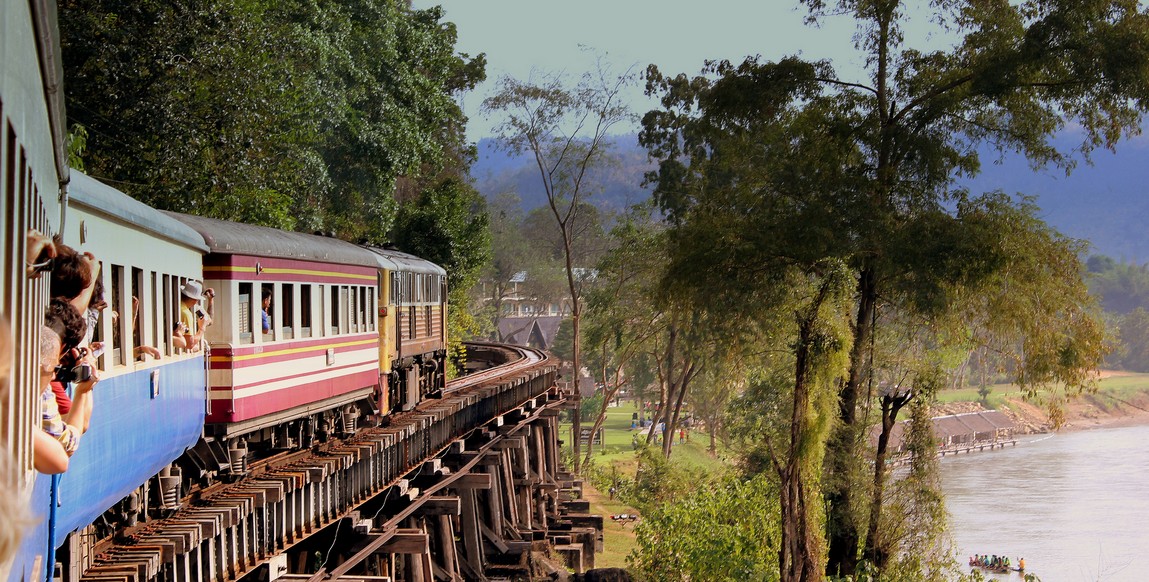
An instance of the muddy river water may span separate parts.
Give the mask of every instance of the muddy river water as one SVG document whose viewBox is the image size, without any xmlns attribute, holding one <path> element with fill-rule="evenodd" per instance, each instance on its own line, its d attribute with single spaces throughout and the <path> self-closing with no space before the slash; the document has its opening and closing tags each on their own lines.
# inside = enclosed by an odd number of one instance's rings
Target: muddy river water
<svg viewBox="0 0 1149 582">
<path fill-rule="evenodd" d="M 1024 436 L 1016 447 L 943 458 L 941 467 L 955 549 L 962 565 L 972 553 L 1008 555 L 1014 563 L 1024 556 L 1027 570 L 1039 576 L 1043 582 L 1119 581 L 1149 581 L 1149 425 Z M 1020 575 L 997 575 L 1000 580 L 1020 580 Z"/>
</svg>

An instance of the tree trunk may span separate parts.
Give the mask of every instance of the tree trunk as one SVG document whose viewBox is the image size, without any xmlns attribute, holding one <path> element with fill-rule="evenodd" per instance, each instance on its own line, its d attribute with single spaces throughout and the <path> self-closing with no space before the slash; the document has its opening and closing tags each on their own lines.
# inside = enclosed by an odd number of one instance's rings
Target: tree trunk
<svg viewBox="0 0 1149 582">
<path fill-rule="evenodd" d="M 802 449 L 807 446 L 810 399 L 811 363 L 811 350 L 819 309 L 829 291 L 829 284 L 825 283 L 822 287 L 806 313 L 799 319 L 798 340 L 795 349 L 795 374 L 789 446 L 785 463 L 781 462 L 771 451 L 774 463 L 780 479 L 781 541 L 779 553 L 780 582 L 805 582 L 821 580 L 820 560 L 817 554 L 817 543 L 811 530 L 807 508 L 808 488 L 803 469 Z"/>
<path fill-rule="evenodd" d="M 847 380 L 841 384 L 838 397 L 839 409 L 839 424 L 830 440 L 827 455 L 827 474 L 826 485 L 828 556 L 826 571 L 828 575 L 844 576 L 853 575 L 857 566 L 859 537 L 858 524 L 854 518 L 851 476 L 859 459 L 856 453 L 859 430 L 857 426 L 857 402 L 866 361 L 866 347 L 873 332 L 873 319 L 877 298 L 876 274 L 873 265 L 867 265 L 860 273 L 856 291 L 858 303 Z"/>
<path fill-rule="evenodd" d="M 865 557 L 880 570 L 884 569 L 890 549 L 879 543 L 878 532 L 882 508 L 886 471 L 885 464 L 889 441 L 892 430 L 897 421 L 897 416 L 902 407 L 912 399 L 912 394 L 908 393 L 904 395 L 886 395 L 881 398 L 882 420 L 882 428 L 878 441 L 875 460 L 872 497 L 865 549 Z"/>
</svg>

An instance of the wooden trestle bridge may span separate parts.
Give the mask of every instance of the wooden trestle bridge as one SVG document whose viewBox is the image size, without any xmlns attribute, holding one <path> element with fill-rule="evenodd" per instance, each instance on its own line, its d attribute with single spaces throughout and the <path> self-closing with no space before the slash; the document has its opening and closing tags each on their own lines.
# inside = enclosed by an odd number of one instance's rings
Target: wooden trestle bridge
<svg viewBox="0 0 1149 582">
<path fill-rule="evenodd" d="M 557 552 L 576 573 L 592 568 L 602 541 L 602 516 L 587 515 L 580 484 L 560 467 L 558 451 L 558 414 L 566 399 L 556 385 L 556 364 L 541 352 L 490 345 L 469 348 L 500 364 L 453 381 L 442 398 L 423 402 L 416 409 L 393 417 L 387 427 L 362 429 L 355 434 L 313 449 L 271 458 L 252 466 L 247 475 L 233 483 L 217 484 L 183 500 L 180 509 L 167 518 L 138 527 L 127 538 L 100 544 L 92 555 L 70 555 L 71 578 L 89 582 L 224 582 L 244 579 L 262 582 L 357 582 L 526 579 L 531 552 Z"/>
</svg>

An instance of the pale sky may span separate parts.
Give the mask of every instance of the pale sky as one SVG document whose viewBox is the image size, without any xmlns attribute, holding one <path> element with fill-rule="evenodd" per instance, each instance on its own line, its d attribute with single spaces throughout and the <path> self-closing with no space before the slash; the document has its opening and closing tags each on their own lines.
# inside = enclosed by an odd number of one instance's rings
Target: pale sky
<svg viewBox="0 0 1149 582">
<path fill-rule="evenodd" d="M 473 55 L 486 52 L 488 81 L 464 98 L 464 106 L 471 119 L 467 134 L 472 139 L 490 135 L 494 120 L 483 119 L 478 105 L 492 91 L 494 79 L 507 75 L 526 80 L 533 69 L 550 72 L 564 71 L 574 77 L 593 68 L 595 52 L 605 54 L 613 69 L 620 72 L 635 64 L 640 71 L 653 62 L 665 73 L 697 75 L 706 59 L 728 59 L 736 63 L 755 53 L 770 61 L 796 53 L 808 59 L 832 58 L 843 77 L 861 74 L 861 58 L 853 47 L 854 22 L 843 19 L 828 21 L 819 28 L 804 26 L 805 9 L 795 0 L 413 0 L 415 9 L 441 5 L 445 10 L 444 20 L 456 23 L 458 32 L 457 52 Z M 630 102 L 639 115 L 654 107 L 636 85 Z"/>
</svg>

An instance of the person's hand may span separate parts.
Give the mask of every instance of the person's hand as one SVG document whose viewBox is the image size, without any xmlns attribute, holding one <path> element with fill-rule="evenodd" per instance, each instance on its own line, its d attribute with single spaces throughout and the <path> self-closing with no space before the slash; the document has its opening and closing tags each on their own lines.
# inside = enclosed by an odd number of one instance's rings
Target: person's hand
<svg viewBox="0 0 1149 582">
<path fill-rule="evenodd" d="M 90 370 L 90 375 L 88 380 L 76 383 L 74 389 L 76 394 L 80 394 L 86 392 L 91 391 L 99 381 L 99 373 L 94 361 L 90 356 L 86 356 L 81 363 L 89 366 Z"/>
<path fill-rule="evenodd" d="M 87 263 L 92 281 L 94 281 L 99 275 L 101 268 L 101 266 L 92 253 L 88 252 L 84 252 L 80 257 Z"/>
<path fill-rule="evenodd" d="M 210 288 L 206 288 L 203 292 L 204 296 L 209 299 L 214 298 L 215 293 L 214 289 Z"/>
<path fill-rule="evenodd" d="M 200 313 L 201 327 L 206 328 L 212 324 L 212 320 L 211 316 L 210 316 L 205 313 Z"/>
<path fill-rule="evenodd" d="M 137 357 L 140 357 L 142 355 L 147 355 L 152 357 L 156 359 L 161 359 L 161 352 L 157 348 L 150 346 L 139 346 L 135 348 Z"/>
<path fill-rule="evenodd" d="M 89 344 L 90 350 L 93 358 L 98 357 L 103 354 L 105 343 L 101 341 L 94 341 Z"/>
<path fill-rule="evenodd" d="M 26 256 L 26 275 L 33 280 L 39 278 L 41 272 L 51 264 L 48 260 L 57 257 L 57 252 L 55 246 L 51 239 L 35 229 L 30 229 L 27 233 Z"/>
</svg>

